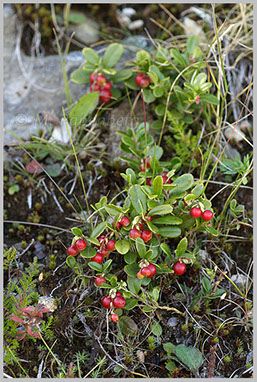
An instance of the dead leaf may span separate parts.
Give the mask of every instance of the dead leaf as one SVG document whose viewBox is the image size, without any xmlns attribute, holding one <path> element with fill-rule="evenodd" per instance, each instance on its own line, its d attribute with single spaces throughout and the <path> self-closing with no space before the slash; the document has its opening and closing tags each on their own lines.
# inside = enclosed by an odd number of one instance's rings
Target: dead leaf
<svg viewBox="0 0 257 382">
<path fill-rule="evenodd" d="M 30 173 L 31 173 L 35 174 L 43 172 L 44 165 L 40 165 L 34 160 L 31 161 L 26 164 L 26 170 Z"/>
</svg>

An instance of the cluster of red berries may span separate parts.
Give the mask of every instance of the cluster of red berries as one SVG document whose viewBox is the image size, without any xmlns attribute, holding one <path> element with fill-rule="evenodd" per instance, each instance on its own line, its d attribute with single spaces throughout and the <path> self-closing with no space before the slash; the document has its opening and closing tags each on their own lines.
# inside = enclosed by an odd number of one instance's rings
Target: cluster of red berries
<svg viewBox="0 0 257 382">
<path fill-rule="evenodd" d="M 90 87 L 90 91 L 100 91 L 100 96 L 99 98 L 101 102 L 107 102 L 111 100 L 112 94 L 110 90 L 112 89 L 112 84 L 108 81 L 106 81 L 106 78 L 101 74 L 95 75 L 97 74 L 93 73 L 90 76 L 90 83 L 92 84 Z"/>
<path fill-rule="evenodd" d="M 152 232 L 146 229 L 144 229 L 144 227 L 143 223 L 139 223 L 138 227 L 139 225 L 140 230 L 136 228 L 132 228 L 129 232 L 129 235 L 131 239 L 136 240 L 136 238 L 140 237 L 142 238 L 144 242 L 146 242 L 152 239 Z M 130 221 L 127 217 L 123 217 L 121 220 L 116 223 L 116 229 L 118 229 L 118 230 L 122 228 L 122 226 L 126 227 L 130 225 Z M 145 216 L 146 220 L 151 221 L 151 217 L 147 216 Z M 142 222 L 146 223 L 143 219 Z"/>
<path fill-rule="evenodd" d="M 149 265 L 145 266 L 137 273 L 137 277 L 140 279 L 144 278 L 142 277 L 146 277 L 150 278 L 153 277 L 156 273 L 156 269 L 155 265 L 154 265 L 150 263 Z"/>
<path fill-rule="evenodd" d="M 171 182 L 171 181 L 167 176 L 168 172 L 167 171 L 163 171 L 161 175 L 163 180 L 163 184 L 170 184 Z M 145 172 L 145 160 L 143 160 L 143 161 L 140 165 L 140 171 Z M 147 156 L 146 161 L 146 168 L 150 168 L 150 156 Z M 152 185 L 152 179 L 150 178 L 146 178 L 146 184 L 150 186 Z"/>
<path fill-rule="evenodd" d="M 136 84 L 142 88 L 144 88 L 148 86 L 150 82 L 152 82 L 151 78 L 147 75 L 143 73 L 138 74 L 135 78 L 135 80 Z"/>
<path fill-rule="evenodd" d="M 213 217 L 213 212 L 209 210 L 205 210 L 203 213 L 200 208 L 196 207 L 193 207 L 190 211 L 191 216 L 195 218 L 199 218 L 202 217 L 204 221 L 210 221 Z"/>
<path fill-rule="evenodd" d="M 83 251 L 86 247 L 87 246 L 86 242 L 82 239 L 78 239 L 75 243 L 74 246 L 69 246 L 67 249 L 67 254 L 71 256 L 76 256 L 78 253 L 79 252 Z"/>
<path fill-rule="evenodd" d="M 107 309 L 114 308 L 119 309 L 123 309 L 126 303 L 126 301 L 122 294 L 123 293 L 117 292 L 115 297 L 113 298 L 109 297 L 111 296 L 106 296 L 102 298 L 102 306 Z M 119 320 L 119 316 L 112 311 L 111 318 L 112 321 L 116 322 Z"/>
<path fill-rule="evenodd" d="M 112 240 L 108 240 L 108 234 L 102 234 L 97 238 L 99 242 L 98 250 L 95 256 L 91 258 L 91 261 L 99 263 L 99 264 L 103 262 L 103 259 L 109 255 L 110 251 L 116 250 L 115 249 L 115 245 L 116 241 L 111 239 Z"/>
</svg>

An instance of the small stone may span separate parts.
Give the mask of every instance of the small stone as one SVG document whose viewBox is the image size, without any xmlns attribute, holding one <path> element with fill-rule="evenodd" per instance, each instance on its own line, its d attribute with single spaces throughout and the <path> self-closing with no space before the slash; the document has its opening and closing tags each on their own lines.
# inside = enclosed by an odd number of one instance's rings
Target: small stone
<svg viewBox="0 0 257 382">
<path fill-rule="evenodd" d="M 128 25 L 129 30 L 133 30 L 138 29 L 142 27 L 143 27 L 144 23 L 144 21 L 140 19 L 136 20 L 132 22 Z"/>
<path fill-rule="evenodd" d="M 167 323 L 167 324 L 169 327 L 173 327 L 177 326 L 178 322 L 178 319 L 175 317 L 171 317 L 171 319 L 170 317 Z"/>
<path fill-rule="evenodd" d="M 231 276 L 231 281 L 235 283 L 240 289 L 243 289 L 245 286 L 247 282 L 247 280 L 249 280 L 247 276 L 240 274 L 236 274 Z M 248 282 L 249 284 L 249 281 Z"/>
<path fill-rule="evenodd" d="M 89 45 L 98 41 L 99 39 L 99 25 L 93 20 L 85 16 L 86 20 L 83 24 L 76 25 L 72 27 L 72 31 L 76 33 L 74 37 L 81 42 L 86 45 Z"/>
</svg>

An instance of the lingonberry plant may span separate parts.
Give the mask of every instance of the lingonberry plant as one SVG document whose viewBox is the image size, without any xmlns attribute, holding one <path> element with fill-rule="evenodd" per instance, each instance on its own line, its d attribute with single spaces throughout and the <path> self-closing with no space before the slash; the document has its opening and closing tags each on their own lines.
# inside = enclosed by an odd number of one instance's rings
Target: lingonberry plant
<svg viewBox="0 0 257 382">
<path fill-rule="evenodd" d="M 126 197 L 122 206 L 111 203 L 104 197 L 92 207 L 102 217 L 102 222 L 97 224 L 89 237 L 85 237 L 82 231 L 76 227 L 72 229 L 74 237 L 68 250 L 67 264 L 72 268 L 80 267 L 80 259 L 84 259 L 88 268 L 96 272 L 94 282 L 96 287 L 102 288 L 106 291 L 102 301 L 102 306 L 110 311 L 110 319 L 116 323 L 122 314 L 123 309 L 129 310 L 139 305 L 146 311 L 155 310 L 158 306 L 158 297 L 154 291 L 160 282 L 162 273 L 171 273 L 174 277 L 183 275 L 186 271 L 186 265 L 191 265 L 195 262 L 196 250 L 190 250 L 190 233 L 197 230 L 201 232 L 206 231 L 214 235 L 218 234 L 210 222 L 213 217 L 211 202 L 205 196 L 203 186 L 199 181 L 195 181 L 191 174 L 176 175 L 178 162 L 174 161 L 167 162 L 161 161 L 162 150 L 159 146 L 153 145 L 150 137 L 150 145 L 137 149 L 136 144 L 130 146 L 138 158 L 134 160 L 130 160 L 134 168 L 127 168 L 126 173 L 121 174 L 127 183 L 125 190 Z M 119 271 L 115 274 L 112 267 L 113 259 L 119 256 L 118 265 Z M 75 257 L 70 252 L 70 248 L 75 248 L 79 256 Z M 140 126 L 136 132 L 137 138 L 141 131 Z M 138 142 L 131 137 L 131 142 Z M 151 186 L 147 180 L 151 179 Z"/>
</svg>

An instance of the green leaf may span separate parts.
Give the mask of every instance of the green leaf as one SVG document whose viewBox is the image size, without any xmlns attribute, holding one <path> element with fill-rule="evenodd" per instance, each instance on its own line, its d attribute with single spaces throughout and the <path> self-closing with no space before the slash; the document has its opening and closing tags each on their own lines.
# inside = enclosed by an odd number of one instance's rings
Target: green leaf
<svg viewBox="0 0 257 382">
<path fill-rule="evenodd" d="M 102 272 L 103 270 L 103 265 L 101 264 L 96 263 L 98 262 L 89 262 L 88 265 L 90 268 L 99 272 Z"/>
<path fill-rule="evenodd" d="M 162 328 L 160 324 L 156 322 L 154 322 L 151 327 L 151 332 L 157 337 L 161 336 L 162 332 Z"/>
<path fill-rule="evenodd" d="M 128 310 L 132 310 L 138 303 L 138 300 L 134 298 L 130 299 L 127 299 L 126 302 L 126 306 L 125 304 L 124 309 Z"/>
<path fill-rule="evenodd" d="M 187 190 L 193 186 L 194 180 L 193 176 L 190 174 L 183 174 L 183 175 L 177 178 L 172 185 L 176 185 L 170 192 L 170 196 L 172 196 L 180 193 Z"/>
<path fill-rule="evenodd" d="M 137 61 L 139 61 L 150 60 L 151 58 L 151 57 L 150 53 L 143 49 L 138 51 L 137 50 L 136 57 Z"/>
<path fill-rule="evenodd" d="M 200 100 L 202 100 L 211 104 L 218 105 L 220 104 L 220 102 L 217 97 L 211 94 L 201 94 L 200 96 Z"/>
<path fill-rule="evenodd" d="M 144 258 L 146 251 L 145 242 L 139 237 L 137 238 L 136 239 L 136 246 L 138 253 L 142 259 L 143 258 Z"/>
<path fill-rule="evenodd" d="M 77 262 L 74 256 L 68 256 L 66 259 L 66 261 L 67 265 L 71 268 L 75 268 L 75 267 L 77 263 Z"/>
<path fill-rule="evenodd" d="M 129 252 L 125 254 L 124 259 L 127 264 L 133 264 L 135 262 L 137 255 L 137 254 L 133 252 Z"/>
<path fill-rule="evenodd" d="M 183 220 L 181 218 L 174 216 L 165 216 L 163 217 L 162 217 L 155 219 L 152 221 L 153 223 L 159 225 L 157 224 L 166 225 L 179 225 L 183 223 Z"/>
<path fill-rule="evenodd" d="M 199 350 L 197 348 L 193 347 L 188 347 L 183 344 L 181 344 L 176 346 L 175 354 L 178 359 L 193 372 L 197 372 L 204 360 L 203 356 Z"/>
<path fill-rule="evenodd" d="M 212 291 L 212 286 L 210 281 L 207 277 L 203 277 L 202 279 L 202 283 L 203 289 L 206 294 L 210 294 Z"/>
<path fill-rule="evenodd" d="M 154 180 L 152 185 L 154 193 L 159 196 L 161 196 L 163 187 L 163 180 L 162 176 L 156 176 Z"/>
<path fill-rule="evenodd" d="M 106 222 L 105 221 L 97 225 L 95 229 L 92 232 L 90 236 L 92 238 L 96 238 L 105 230 L 106 226 Z"/>
<path fill-rule="evenodd" d="M 71 230 L 73 234 L 73 235 L 81 237 L 83 236 L 83 232 L 78 228 L 77 227 L 73 227 L 72 229 L 71 227 Z"/>
<path fill-rule="evenodd" d="M 128 287 L 131 292 L 136 295 L 139 293 L 141 286 L 141 280 L 136 277 L 128 277 L 127 280 Z"/>
<path fill-rule="evenodd" d="M 194 50 L 194 49 L 198 44 L 198 40 L 200 39 L 196 36 L 191 36 L 188 38 L 187 45 L 187 52 L 191 55 L 193 54 Z"/>
<path fill-rule="evenodd" d="M 93 238 L 87 238 L 87 241 L 95 245 L 99 246 L 99 241 L 97 239 Z"/>
<path fill-rule="evenodd" d="M 150 210 L 152 211 L 148 212 L 148 216 L 159 215 L 163 215 L 171 213 L 173 211 L 173 207 L 169 205 L 162 205 L 158 206 Z"/>
<path fill-rule="evenodd" d="M 10 186 L 8 190 L 8 194 L 11 195 L 12 195 L 17 192 L 18 192 L 20 188 L 19 189 L 19 185 L 15 184 L 11 186 Z"/>
<path fill-rule="evenodd" d="M 96 250 L 94 248 L 87 246 L 85 250 L 81 251 L 80 254 L 83 258 L 91 258 L 95 256 L 96 254 Z M 99 242 L 98 243 L 99 245 Z"/>
<path fill-rule="evenodd" d="M 188 245 L 188 241 L 186 237 L 182 238 L 184 239 L 181 239 L 177 246 L 177 248 L 176 248 L 175 252 L 177 256 L 177 257 L 181 256 L 186 252 Z"/>
<path fill-rule="evenodd" d="M 144 193 L 139 185 L 134 185 L 132 186 L 131 186 L 128 192 L 131 197 L 132 202 L 133 206 L 137 212 L 137 213 L 141 214 L 143 212 L 145 215 L 146 211 L 146 197 Z"/>
<path fill-rule="evenodd" d="M 151 89 L 145 89 L 144 87 L 143 92 L 143 94 L 145 103 L 150 103 L 154 102 L 156 98 L 155 97 Z"/>
<path fill-rule="evenodd" d="M 163 149 L 159 146 L 156 145 L 152 147 L 147 151 L 146 156 L 150 156 L 154 157 L 159 160 L 160 160 L 161 156 L 162 158 L 163 153 Z"/>
<path fill-rule="evenodd" d="M 121 254 L 126 254 L 130 249 L 130 244 L 128 240 L 124 239 L 125 240 L 120 240 L 116 241 L 115 245 L 115 249 Z"/>
<path fill-rule="evenodd" d="M 165 351 L 169 354 L 175 354 L 176 348 L 176 346 L 171 343 L 167 343 L 163 345 Z"/>
<path fill-rule="evenodd" d="M 113 68 L 120 60 L 123 54 L 123 51 L 124 49 L 122 45 L 117 43 L 114 43 L 109 45 L 104 54 L 102 61 L 103 66 L 106 68 Z"/>
<path fill-rule="evenodd" d="M 93 92 L 88 94 L 87 94 L 81 98 L 80 98 L 78 102 L 73 108 L 70 113 L 70 120 L 71 124 L 73 127 L 77 127 L 82 123 L 84 119 L 94 111 L 98 103 L 99 97 L 99 92 Z"/>
<path fill-rule="evenodd" d="M 184 67 L 188 66 L 187 65 L 187 64 L 184 57 L 181 54 L 177 49 L 171 49 L 171 53 L 174 58 L 178 63 Z"/>
<path fill-rule="evenodd" d="M 181 232 L 181 229 L 177 227 L 172 227 L 173 226 L 169 227 L 160 227 L 159 230 L 159 234 L 163 236 L 164 237 L 174 238 L 180 236 Z"/>
<path fill-rule="evenodd" d="M 135 277 L 136 277 L 137 274 L 140 269 L 138 264 L 129 264 L 124 267 L 124 269 L 128 276 Z"/>
<path fill-rule="evenodd" d="M 84 48 L 82 51 L 82 53 L 88 63 L 95 65 L 98 65 L 100 60 L 100 56 L 98 55 L 96 51 L 90 48 Z"/>
<path fill-rule="evenodd" d="M 106 261 L 103 265 L 103 271 L 104 271 L 111 265 L 112 261 L 112 259 L 110 259 Z"/>
<path fill-rule="evenodd" d="M 210 226 L 206 225 L 205 229 L 207 229 L 205 230 L 211 234 L 211 235 L 215 236 L 219 236 L 220 232 L 216 230 L 216 229 Z"/>
<path fill-rule="evenodd" d="M 164 93 L 163 89 L 159 87 L 155 87 L 153 90 L 153 93 L 156 98 L 162 97 Z"/>
<path fill-rule="evenodd" d="M 72 82 L 79 84 L 86 84 L 90 83 L 90 73 L 86 71 L 83 69 L 76 69 L 71 73 L 71 77 L 70 77 Z"/>
<path fill-rule="evenodd" d="M 171 251 L 169 247 L 166 243 L 162 243 L 160 246 L 163 252 L 171 258 L 173 258 Z"/>
<path fill-rule="evenodd" d="M 62 172 L 62 166 L 58 163 L 53 163 L 55 164 L 47 165 L 45 169 L 46 173 L 52 177 L 56 177 L 60 175 Z"/>
<path fill-rule="evenodd" d="M 130 69 L 123 69 L 119 71 L 112 77 L 112 82 L 115 83 L 123 82 L 124 81 L 131 77 L 132 73 L 132 70 Z"/>
</svg>

